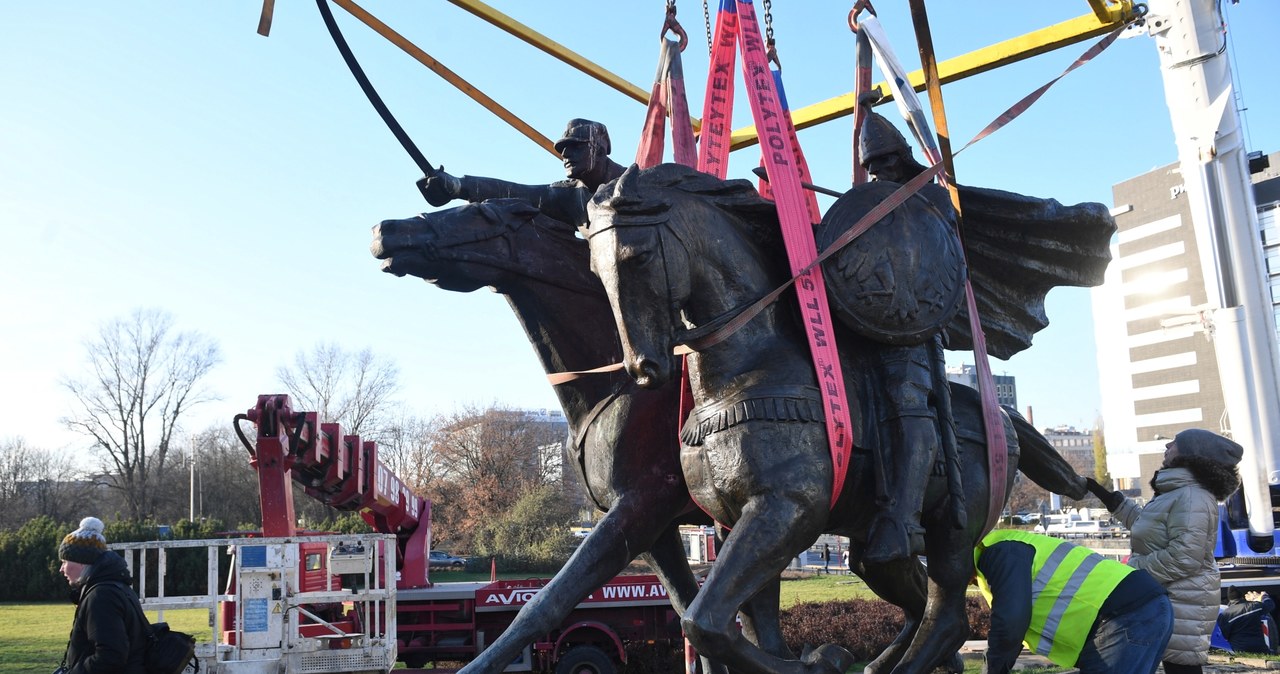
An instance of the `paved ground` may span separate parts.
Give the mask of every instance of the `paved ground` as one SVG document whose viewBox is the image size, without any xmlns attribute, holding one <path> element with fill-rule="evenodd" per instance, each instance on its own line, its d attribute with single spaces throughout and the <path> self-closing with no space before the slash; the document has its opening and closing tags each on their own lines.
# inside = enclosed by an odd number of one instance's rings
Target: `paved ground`
<svg viewBox="0 0 1280 674">
<path fill-rule="evenodd" d="M 1280 670 L 1280 661 L 1270 662 L 1257 658 L 1242 658 L 1237 660 L 1225 655 L 1214 653 L 1210 655 L 1210 664 L 1203 669 L 1204 674 L 1277 674 Z M 1015 668 L 1043 668 L 1053 666 L 1048 660 L 1040 656 L 1028 654 L 1024 651 Z M 967 658 L 981 658 L 986 646 L 984 641 L 968 641 L 962 649 L 961 654 Z M 1071 673 L 1077 670 L 1066 670 Z M 1158 672 L 1163 673 L 1163 667 Z"/>
<path fill-rule="evenodd" d="M 1238 674 L 1274 674 L 1276 669 L 1258 667 L 1239 663 L 1233 664 L 1212 664 L 1204 668 L 1205 674 L 1225 674 L 1229 673 Z"/>
</svg>

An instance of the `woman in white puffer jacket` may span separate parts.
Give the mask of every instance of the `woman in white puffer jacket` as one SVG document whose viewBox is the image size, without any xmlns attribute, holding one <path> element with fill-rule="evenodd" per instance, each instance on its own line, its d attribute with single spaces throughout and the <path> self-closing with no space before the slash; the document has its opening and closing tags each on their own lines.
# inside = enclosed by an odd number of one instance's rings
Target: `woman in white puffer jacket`
<svg viewBox="0 0 1280 674">
<path fill-rule="evenodd" d="M 1238 488 L 1240 480 L 1236 467 L 1243 453 L 1240 444 L 1201 428 L 1182 431 L 1167 445 L 1163 464 L 1150 481 L 1156 495 L 1144 508 L 1118 492 L 1110 492 L 1090 478 L 1087 485 L 1131 532 L 1132 553 L 1128 565 L 1145 570 L 1167 589 L 1174 609 L 1174 630 L 1163 659 L 1165 674 L 1199 674 L 1207 660 L 1210 639 L 1220 604 L 1220 576 L 1213 556 L 1218 530 L 1218 504 Z"/>
</svg>

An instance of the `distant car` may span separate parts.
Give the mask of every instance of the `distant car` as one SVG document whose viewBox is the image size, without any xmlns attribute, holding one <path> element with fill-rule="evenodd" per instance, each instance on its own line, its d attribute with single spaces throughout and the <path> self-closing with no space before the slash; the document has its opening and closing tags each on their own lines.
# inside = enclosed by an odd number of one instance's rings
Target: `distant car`
<svg viewBox="0 0 1280 674">
<path fill-rule="evenodd" d="M 1096 538 L 1109 538 L 1123 535 L 1123 530 L 1119 527 L 1109 524 L 1105 524 L 1096 520 L 1069 520 L 1065 522 L 1051 524 L 1046 528 L 1045 533 L 1050 536 L 1065 538 L 1091 537 Z"/>
<path fill-rule="evenodd" d="M 456 569 L 462 569 L 466 564 L 466 559 L 454 556 L 444 551 L 434 550 L 429 553 L 429 568 Z"/>
</svg>

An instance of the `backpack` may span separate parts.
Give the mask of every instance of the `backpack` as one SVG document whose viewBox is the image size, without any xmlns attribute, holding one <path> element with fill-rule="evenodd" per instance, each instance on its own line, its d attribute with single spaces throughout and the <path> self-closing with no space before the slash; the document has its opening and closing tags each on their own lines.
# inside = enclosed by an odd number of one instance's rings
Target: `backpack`
<svg viewBox="0 0 1280 674">
<path fill-rule="evenodd" d="M 189 634 L 170 629 L 169 625 L 163 621 L 150 625 L 144 664 L 147 674 L 180 674 L 186 670 L 189 665 L 194 667 L 194 672 L 199 673 L 199 661 L 194 657 L 195 639 Z"/>
<path fill-rule="evenodd" d="M 131 602 L 137 611 L 147 633 L 147 641 L 144 658 L 144 667 L 147 674 L 180 674 L 191 667 L 193 672 L 199 673 L 199 660 L 194 657 L 195 640 L 192 635 L 171 629 L 166 622 L 149 623 L 139 600 Z M 128 588 L 133 597 L 132 588 Z"/>
</svg>

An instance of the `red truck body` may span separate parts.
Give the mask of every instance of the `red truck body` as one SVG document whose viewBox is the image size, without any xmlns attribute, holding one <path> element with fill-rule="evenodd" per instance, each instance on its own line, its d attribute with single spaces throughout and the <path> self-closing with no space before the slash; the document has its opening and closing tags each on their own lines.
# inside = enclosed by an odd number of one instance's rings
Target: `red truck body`
<svg viewBox="0 0 1280 674">
<path fill-rule="evenodd" d="M 433 583 L 429 581 L 430 502 L 415 494 L 380 461 L 376 443 L 343 433 L 337 424 L 319 423 L 315 412 L 293 412 L 286 395 L 261 395 L 255 407 L 236 419 L 251 421 L 258 429 L 254 444 L 241 435 L 258 475 L 265 537 L 297 537 L 291 483 L 300 483 L 307 495 L 340 510 L 358 511 L 376 532 L 396 535 L 396 642 L 398 658 L 411 667 L 465 662 L 476 656 L 511 624 L 520 609 L 549 581 L 542 579 L 481 582 Z M 679 620 L 657 576 L 619 576 L 584 599 L 560 625 L 539 637 L 507 671 L 590 671 L 607 674 L 627 658 L 626 643 L 664 644 L 674 647 L 682 642 Z M 342 579 L 327 568 L 328 543 L 300 543 L 298 581 L 301 593 L 341 587 Z M 224 636 L 234 639 L 234 603 L 222 610 Z M 330 617 L 355 631 L 360 628 L 342 615 L 340 605 Z M 227 594 L 235 594 L 234 577 Z"/>
</svg>

